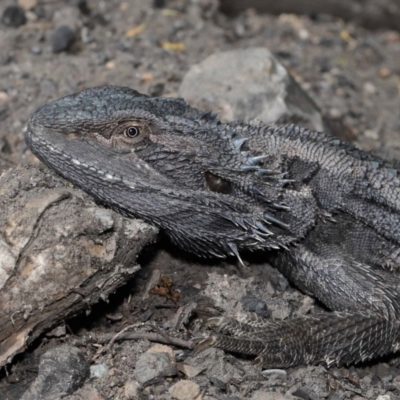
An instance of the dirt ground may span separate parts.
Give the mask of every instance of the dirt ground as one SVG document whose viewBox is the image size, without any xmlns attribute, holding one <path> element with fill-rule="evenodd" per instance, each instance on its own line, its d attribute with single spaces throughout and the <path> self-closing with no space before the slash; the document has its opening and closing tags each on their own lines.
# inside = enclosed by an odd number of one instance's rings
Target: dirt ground
<svg viewBox="0 0 400 400">
<path fill-rule="evenodd" d="M 28 22 L 18 27 L 0 25 L 0 172 L 20 163 L 39 163 L 24 144 L 24 133 L 29 115 L 34 109 L 48 101 L 90 86 L 109 84 L 128 86 L 150 95 L 176 96 L 183 77 L 191 66 L 213 53 L 223 50 L 265 46 L 286 66 L 316 103 L 336 135 L 385 157 L 400 159 L 400 31 L 371 31 L 327 15 L 300 16 L 285 14 L 278 16 L 262 15 L 249 9 L 232 18 L 219 12 L 217 0 L 165 1 L 117 0 L 81 2 L 36 0 L 31 3 L 36 6 L 26 12 Z M 99 304 L 88 316 L 81 316 L 67 322 L 66 334 L 60 337 L 48 336 L 42 338 L 0 375 L 0 399 L 18 399 L 36 375 L 38 358 L 46 349 L 61 343 L 77 344 L 90 361 L 98 349 L 95 344 L 76 338 L 120 332 L 125 326 L 149 321 L 166 330 L 178 307 L 172 301 L 155 295 L 142 299 L 150 277 L 158 270 L 173 280 L 173 287 L 181 292 L 179 306 L 209 298 L 222 309 L 240 310 L 240 297 L 252 294 L 263 300 L 274 317 L 291 317 L 306 310 L 312 312 L 320 308 L 294 288 L 277 272 L 259 260 L 247 259 L 248 268 L 239 268 L 233 260 L 220 263 L 200 262 L 174 249 L 161 237 L 158 243 L 146 249 L 141 259 L 142 270 L 106 303 Z M 360 366 L 345 368 L 301 367 L 289 369 L 285 380 L 272 377 L 260 378 L 248 360 L 213 349 L 191 358 L 190 351 L 174 347 L 176 358 L 202 370 L 192 379 L 200 386 L 203 399 L 250 399 L 256 390 L 292 393 L 304 399 L 400 399 L 400 357 L 395 355 Z M 134 380 L 135 365 L 140 355 L 152 345 L 148 340 L 115 342 L 111 350 L 98 356 L 93 363 L 107 365 L 107 375 L 90 382 L 100 399 L 130 399 L 128 389 Z M 76 35 L 68 51 L 52 53 L 52 34 L 59 24 L 68 24 Z M 185 375 L 181 374 L 146 386 L 141 398 L 171 399 L 167 389 Z M 1 13 L 12 1 L 1 1 Z"/>
</svg>

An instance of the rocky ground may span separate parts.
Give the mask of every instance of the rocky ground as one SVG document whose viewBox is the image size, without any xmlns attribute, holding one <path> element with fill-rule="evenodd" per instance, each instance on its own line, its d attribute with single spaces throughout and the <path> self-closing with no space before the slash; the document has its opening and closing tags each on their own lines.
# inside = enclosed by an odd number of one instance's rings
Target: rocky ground
<svg viewBox="0 0 400 400">
<path fill-rule="evenodd" d="M 232 18 L 218 12 L 218 2 L 213 0 L 149 1 L 62 1 L 20 0 L 21 8 L 6 8 L 14 2 L 4 0 L 0 5 L 1 24 L 0 31 L 0 172 L 21 163 L 39 164 L 25 145 L 23 136 L 30 113 L 41 104 L 86 87 L 103 84 L 125 85 L 151 95 L 174 96 L 185 94 L 194 103 L 219 109 L 224 119 L 247 118 L 261 102 L 265 107 L 252 116 L 268 118 L 268 102 L 249 90 L 252 74 L 256 72 L 262 86 L 268 71 L 249 72 L 241 63 L 244 54 L 237 51 L 246 48 L 253 56 L 259 47 L 268 48 L 302 86 L 290 92 L 280 120 L 291 119 L 313 125 L 320 124 L 323 129 L 366 150 L 373 150 L 381 156 L 400 159 L 400 32 L 387 30 L 371 31 L 327 15 L 300 16 L 285 14 L 278 16 L 262 15 L 249 9 Z M 282 371 L 270 371 L 262 377 L 248 360 L 211 348 L 194 357 L 186 347 L 197 322 L 175 332 L 176 314 L 179 307 L 195 303 L 207 309 L 211 305 L 234 312 L 255 304 L 259 312 L 279 319 L 320 310 L 320 306 L 294 288 L 264 261 L 247 257 L 245 269 L 239 268 L 234 260 L 217 264 L 213 261 L 201 262 L 171 247 L 169 242 L 161 236 L 159 242 L 147 248 L 139 260 L 142 270 L 107 302 L 100 303 L 85 315 L 79 316 L 40 339 L 0 373 L 1 399 L 19 399 L 37 376 L 40 356 L 57 345 L 73 345 L 79 348 L 83 357 L 65 349 L 56 353 L 65 354 L 64 367 L 71 358 L 79 377 L 86 376 L 90 364 L 91 379 L 68 399 L 277 399 L 281 398 L 320 399 L 400 399 L 400 360 L 395 355 L 360 366 L 346 368 L 300 367 Z M 234 49 L 234 62 L 220 67 L 212 59 L 194 68 L 211 54 Z M 112 340 L 116 333 L 132 325 L 130 331 L 143 333 L 140 340 Z M 183 339 L 180 345 L 164 337 L 167 347 L 154 346 L 149 340 L 159 333 Z M 224 82 L 225 90 L 220 90 L 224 77 L 237 77 L 231 88 Z M 221 86 L 209 84 L 212 76 L 221 76 Z M 197 95 L 203 87 L 209 87 L 210 96 Z M 48 353 L 41 365 L 50 362 L 52 355 Z M 302 106 L 295 110 L 296 99 Z M 160 282 L 161 274 L 169 278 Z M 31 392 L 24 398 L 35 398 Z M 58 368 L 50 363 L 53 372 Z"/>
</svg>

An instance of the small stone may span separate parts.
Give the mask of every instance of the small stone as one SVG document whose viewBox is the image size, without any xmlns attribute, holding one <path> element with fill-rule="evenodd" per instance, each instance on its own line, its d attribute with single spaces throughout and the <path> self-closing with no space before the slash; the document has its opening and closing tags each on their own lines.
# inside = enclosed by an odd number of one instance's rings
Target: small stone
<svg viewBox="0 0 400 400">
<path fill-rule="evenodd" d="M 298 310 L 297 311 L 297 315 L 302 316 L 307 314 L 310 310 L 313 305 L 314 305 L 315 301 L 314 299 L 308 296 L 306 296 L 303 300 L 302 304 Z"/>
<path fill-rule="evenodd" d="M 243 309 L 249 312 L 255 313 L 260 316 L 266 319 L 270 317 L 272 315 L 271 314 L 265 302 L 253 295 L 246 295 L 241 298 L 241 301 Z"/>
<path fill-rule="evenodd" d="M 292 393 L 292 395 L 304 400 L 319 400 L 319 396 L 318 396 L 310 389 L 306 387 L 301 387 Z"/>
<path fill-rule="evenodd" d="M 150 353 L 146 352 L 140 356 L 136 364 L 135 375 L 140 384 L 145 384 L 153 379 L 162 377 L 173 376 L 177 374 L 177 368 L 174 360 L 172 360 L 169 354 L 165 352 Z"/>
<path fill-rule="evenodd" d="M 8 102 L 9 98 L 9 96 L 6 92 L 2 91 L 0 93 L 0 103 L 3 103 Z"/>
<path fill-rule="evenodd" d="M 105 364 L 96 364 L 98 365 L 94 365 L 90 366 L 90 378 L 94 379 L 95 378 L 101 378 L 106 375 L 109 370 L 108 366 Z"/>
<path fill-rule="evenodd" d="M 173 350 L 171 347 L 161 344 L 156 344 L 147 350 L 147 353 L 166 353 L 170 356 L 171 360 L 175 360 L 175 355 Z"/>
<path fill-rule="evenodd" d="M 340 118 L 342 115 L 341 111 L 337 108 L 331 108 L 329 111 L 329 116 L 334 119 Z"/>
<path fill-rule="evenodd" d="M 115 61 L 113 60 L 111 60 L 105 63 L 105 67 L 108 69 L 115 69 L 116 65 Z"/>
<path fill-rule="evenodd" d="M 58 338 L 62 337 L 66 335 L 66 328 L 65 324 L 61 324 L 63 325 L 58 326 L 51 331 L 46 334 L 46 337 L 54 337 Z"/>
<path fill-rule="evenodd" d="M 174 399 L 181 400 L 192 400 L 199 399 L 200 393 L 200 386 L 194 382 L 189 380 L 181 380 L 169 388 L 169 393 Z"/>
<path fill-rule="evenodd" d="M 382 78 L 386 78 L 390 76 L 391 74 L 391 73 L 390 69 L 384 67 L 379 70 L 379 76 Z"/>
<path fill-rule="evenodd" d="M 279 393 L 273 392 L 266 392 L 259 390 L 261 391 L 255 391 L 250 399 L 253 400 L 292 400 L 296 399 L 292 396 L 289 396 L 283 395 Z"/>
<path fill-rule="evenodd" d="M 24 10 L 21 7 L 17 6 L 9 6 L 4 10 L 1 21 L 4 25 L 12 27 L 18 27 L 25 24 L 27 20 L 25 14 Z"/>
<path fill-rule="evenodd" d="M 375 94 L 377 91 L 376 86 L 370 82 L 366 82 L 363 88 L 365 93 L 371 95 Z"/>
<path fill-rule="evenodd" d="M 70 27 L 63 25 L 62 25 L 54 31 L 54 32 L 51 39 L 52 45 L 52 49 L 53 53 L 57 53 L 68 50 L 74 41 L 75 36 L 73 31 L 72 31 Z"/>
<path fill-rule="evenodd" d="M 139 393 L 140 387 L 139 383 L 133 380 L 129 380 L 125 383 L 124 388 L 124 395 L 129 399 L 136 399 L 139 397 Z"/>
<path fill-rule="evenodd" d="M 67 51 L 74 41 L 75 37 L 74 33 L 71 28 L 65 25 L 62 25 L 54 31 L 53 35 L 51 38 L 51 46 L 54 53 L 60 53 L 63 51 Z"/>
<path fill-rule="evenodd" d="M 43 49 L 42 48 L 41 46 L 34 46 L 31 48 L 31 52 L 34 54 L 38 55 L 42 54 Z"/>
<path fill-rule="evenodd" d="M 264 370 L 260 373 L 265 377 L 272 378 L 276 380 L 280 380 L 285 381 L 287 380 L 287 373 L 285 370 L 277 369 L 271 369 L 267 370 Z"/>
<path fill-rule="evenodd" d="M 365 137 L 366 137 L 373 140 L 377 140 L 379 139 L 379 135 L 378 134 L 375 130 L 367 129 L 364 132 Z"/>
<path fill-rule="evenodd" d="M 384 363 L 380 363 L 377 367 L 376 374 L 381 380 L 389 375 L 390 375 L 390 367 L 388 364 Z"/>
<path fill-rule="evenodd" d="M 191 378 L 192 378 L 198 375 L 202 372 L 202 369 L 186 364 L 182 363 L 177 363 L 177 367 L 179 371 L 183 373 L 186 377 Z"/>
<path fill-rule="evenodd" d="M 378 400 L 391 400 L 391 399 L 390 395 L 380 395 L 375 399 Z"/>
<path fill-rule="evenodd" d="M 164 8 L 166 4 L 166 1 L 164 0 L 153 0 L 153 7 L 156 8 Z"/>
<path fill-rule="evenodd" d="M 24 9 L 25 10 L 30 10 L 37 6 L 37 0 L 18 0 L 18 5 Z"/>
<path fill-rule="evenodd" d="M 154 79 L 153 73 L 149 72 L 146 72 L 142 74 L 140 78 L 142 82 L 144 82 L 149 83 L 153 81 Z"/>
</svg>

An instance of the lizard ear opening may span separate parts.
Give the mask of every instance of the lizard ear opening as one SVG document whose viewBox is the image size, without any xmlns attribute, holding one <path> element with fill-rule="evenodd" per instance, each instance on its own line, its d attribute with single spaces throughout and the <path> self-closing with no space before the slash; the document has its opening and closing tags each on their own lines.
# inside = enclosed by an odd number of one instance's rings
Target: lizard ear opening
<svg viewBox="0 0 400 400">
<path fill-rule="evenodd" d="M 232 194 L 233 190 L 231 183 L 219 177 L 208 171 L 206 171 L 205 174 L 205 178 L 208 188 L 213 192 L 215 192 L 225 194 Z"/>
</svg>

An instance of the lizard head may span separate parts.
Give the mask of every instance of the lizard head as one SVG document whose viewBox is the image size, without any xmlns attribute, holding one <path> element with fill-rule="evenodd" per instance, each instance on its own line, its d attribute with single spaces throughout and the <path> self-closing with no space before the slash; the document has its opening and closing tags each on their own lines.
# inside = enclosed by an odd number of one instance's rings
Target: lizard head
<svg viewBox="0 0 400 400">
<path fill-rule="evenodd" d="M 103 181 L 108 180 L 107 187 L 123 185 L 130 190 L 151 186 L 153 191 L 157 188 L 158 192 L 176 188 L 191 193 L 191 202 L 197 196 L 210 205 L 209 197 L 218 203 L 213 212 L 221 212 L 220 207 L 244 214 L 260 213 L 262 219 L 282 230 L 287 226 L 272 214 L 279 206 L 280 182 L 260 164 L 263 158 L 246 149 L 245 139 L 240 136 L 240 126 L 219 123 L 215 115 L 192 108 L 183 99 L 165 98 L 151 98 L 127 87 L 103 86 L 88 89 L 52 102 L 38 109 L 31 117 L 26 134 L 26 143 L 39 158 L 63 176 L 121 212 L 121 204 L 115 200 L 115 195 L 105 193 L 106 187 Z M 144 211 L 147 205 L 135 205 L 135 214 L 157 223 L 154 210 L 147 215 Z M 268 244 L 264 237 L 274 234 L 265 228 L 263 239 L 258 240 L 258 248 Z M 246 230 L 249 226 L 241 220 L 236 226 L 241 230 Z M 261 227 L 255 222 L 252 227 L 260 232 Z M 167 229 L 172 223 L 168 220 L 167 226 L 160 225 Z M 247 240 L 257 241 L 251 235 Z M 201 212 L 194 207 L 192 213 Z"/>
<path fill-rule="evenodd" d="M 31 141 L 30 130 L 40 131 L 52 147 L 74 147 L 73 154 L 81 153 L 82 142 L 99 145 L 104 149 L 110 149 L 114 155 L 129 158 L 129 154 L 133 154 L 160 173 L 191 189 L 208 190 L 220 193 L 246 197 L 246 192 L 250 200 L 260 195 L 259 186 L 265 186 L 264 181 L 276 182 L 266 169 L 259 165 L 264 157 L 255 155 L 246 148 L 245 139 L 238 134 L 234 125 L 220 124 L 215 115 L 209 112 L 202 112 L 189 106 L 184 100 L 171 98 L 152 98 L 125 87 L 103 86 L 88 89 L 52 102 L 38 109 L 31 118 L 26 140 Z"/>
</svg>

